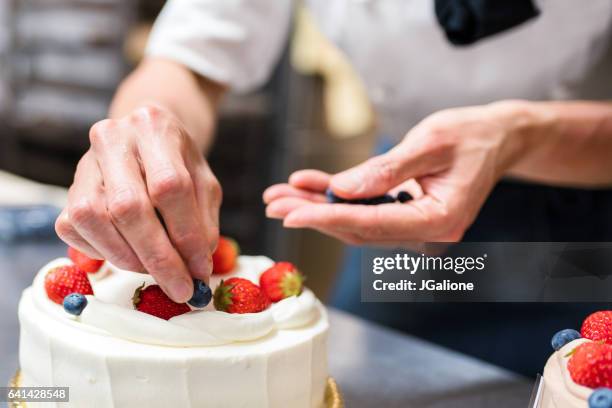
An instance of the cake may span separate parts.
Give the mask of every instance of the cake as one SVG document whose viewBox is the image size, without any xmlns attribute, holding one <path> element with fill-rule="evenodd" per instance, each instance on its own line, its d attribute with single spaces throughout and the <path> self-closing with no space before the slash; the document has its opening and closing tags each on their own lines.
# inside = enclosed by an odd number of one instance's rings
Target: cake
<svg viewBox="0 0 612 408">
<path fill-rule="evenodd" d="M 551 343 L 555 351 L 548 360 L 544 368 L 542 393 L 538 408 L 612 408 L 612 311 L 600 311 L 589 316 L 584 322 L 579 332 L 572 329 L 564 329 L 554 335 Z"/>
<path fill-rule="evenodd" d="M 303 288 L 299 294 L 279 300 L 260 312 L 239 314 L 216 310 L 212 302 L 203 309 L 190 311 L 167 320 L 136 310 L 132 298 L 139 288 L 156 284 L 150 275 L 122 270 L 105 261 L 96 273 L 89 273 L 93 295 L 86 295 L 86 306 L 78 316 L 67 313 L 63 306 L 51 300 L 45 288 L 45 278 L 51 271 L 74 263 L 70 258 L 58 258 L 41 268 L 30 287 L 24 291 L 19 304 L 20 336 L 20 385 L 25 387 L 54 386 L 70 387 L 70 404 L 27 403 L 28 407 L 118 408 L 219 407 L 323 407 L 325 390 L 328 379 L 326 339 L 329 325 L 325 309 L 310 290 Z M 213 291 L 225 280 L 238 277 L 259 284 L 260 275 L 275 264 L 265 256 L 239 256 L 233 269 L 225 274 L 212 276 L 210 286 Z"/>
</svg>

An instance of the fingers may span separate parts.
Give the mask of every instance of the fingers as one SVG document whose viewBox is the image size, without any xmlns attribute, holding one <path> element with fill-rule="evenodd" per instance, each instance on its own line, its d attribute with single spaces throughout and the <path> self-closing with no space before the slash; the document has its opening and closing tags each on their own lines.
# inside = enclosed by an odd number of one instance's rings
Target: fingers
<svg viewBox="0 0 612 408">
<path fill-rule="evenodd" d="M 313 170 L 305 170 L 294 173 L 290 179 L 290 184 L 279 184 L 269 187 L 264 193 L 264 201 L 267 205 L 265 214 L 271 218 L 284 219 L 284 226 L 291 228 L 311 228 L 350 244 L 359 245 L 364 244 L 387 247 L 415 247 L 415 242 L 432 241 L 454 241 L 460 239 L 459 235 L 465 228 L 453 220 L 444 202 L 425 194 L 424 189 L 413 177 L 403 180 L 384 192 L 395 194 L 403 190 L 409 192 L 415 199 L 409 203 L 386 204 L 377 206 L 371 206 L 348 204 L 328 204 L 325 195 L 313 191 L 325 189 L 331 177 L 325 173 Z"/>
<path fill-rule="evenodd" d="M 399 184 L 410 178 L 416 178 L 424 175 L 441 171 L 449 163 L 449 157 L 446 151 L 442 151 L 435 154 L 426 154 L 426 151 L 420 148 L 412 148 L 406 140 L 385 154 L 374 157 L 357 166 L 332 176 L 330 183 L 331 187 L 337 195 L 348 199 L 369 197 L 384 194 Z"/>
<path fill-rule="evenodd" d="M 303 198 L 297 197 L 283 197 L 285 198 L 280 198 L 273 201 L 266 207 L 266 216 L 270 218 L 282 219 L 288 214 L 298 208 L 305 205 L 312 204 L 312 201 Z"/>
<path fill-rule="evenodd" d="M 204 220 L 196 199 L 196 194 L 193 177 L 188 170 L 181 154 L 183 143 L 188 143 L 187 136 L 167 122 L 162 122 L 159 127 L 150 126 L 148 130 L 149 136 L 146 141 L 138 143 L 138 150 L 144 170 L 147 190 L 152 204 L 160 212 L 172 244 L 186 263 L 192 276 L 208 281 L 212 268 L 210 261 L 211 257 L 208 242 L 207 231 L 204 225 Z M 147 124 L 152 121 L 142 120 Z M 140 120 L 137 115 L 134 120 Z"/>
<path fill-rule="evenodd" d="M 69 191 L 69 203 L 65 212 L 67 220 L 66 232 L 71 228 L 93 248 L 100 255 L 93 258 L 106 259 L 121 268 L 132 271 L 144 271 L 142 264 L 134 252 L 113 224 L 107 210 L 102 184 L 102 177 L 94 157 L 89 151 L 78 164 L 74 182 Z M 74 241 L 75 247 L 85 253 L 90 256 L 90 252 Z"/>
<path fill-rule="evenodd" d="M 390 194 L 395 196 L 401 191 L 405 191 L 409 193 L 414 199 L 418 199 L 424 196 L 424 192 L 422 186 L 414 179 L 409 179 L 395 187 L 389 191 Z"/>
<path fill-rule="evenodd" d="M 91 137 L 92 146 L 104 181 L 106 204 L 112 222 L 130 246 L 146 269 L 175 302 L 185 303 L 193 295 L 193 283 L 186 266 L 179 254 L 172 245 L 148 197 L 139 162 L 136 155 L 136 146 L 128 142 L 132 139 L 120 134 L 120 130 L 116 128 L 120 124 L 109 122 L 102 122 L 92 128 Z"/>
<path fill-rule="evenodd" d="M 313 202 L 318 202 L 322 203 L 326 202 L 325 194 L 315 193 L 310 190 L 306 190 L 299 188 L 297 188 L 289 184 L 276 184 L 266 189 L 263 194 L 264 203 L 269 204 L 275 200 L 286 197 L 292 197 L 301 198 Z"/>
<path fill-rule="evenodd" d="M 293 173 L 289 178 L 289 184 L 297 188 L 318 192 L 324 192 L 328 188 L 331 178 L 330 174 L 318 170 L 310 169 L 300 170 Z"/>
<path fill-rule="evenodd" d="M 315 170 L 303 170 L 294 173 L 289 180 L 291 184 L 279 184 L 271 186 L 264 192 L 263 197 L 266 204 L 266 215 L 270 218 L 283 219 L 291 212 L 300 207 L 314 203 L 324 203 L 327 201 L 324 194 L 316 193 L 312 191 L 325 191 L 328 185 L 330 176 L 326 173 Z M 355 234 L 323 228 L 312 228 L 318 231 L 348 244 L 358 245 L 365 242 Z"/>
<path fill-rule="evenodd" d="M 94 248 L 75 230 L 70 221 L 67 210 L 65 208 L 58 217 L 55 224 L 55 229 L 58 236 L 68 245 L 78 250 L 93 259 L 104 259 L 104 257 Z"/>
<path fill-rule="evenodd" d="M 443 211 L 435 203 L 423 203 L 430 200 L 427 196 L 422 199 L 403 204 L 388 204 L 376 206 L 359 206 L 343 204 L 312 204 L 300 206 L 285 216 L 284 226 L 292 228 L 300 228 L 305 227 L 319 229 L 324 229 L 356 234 L 368 242 L 398 241 L 412 241 L 435 240 L 440 234 L 440 227 L 445 220 Z M 429 207 L 426 212 L 423 206 Z"/>
<path fill-rule="evenodd" d="M 392 150 L 389 153 L 372 158 L 357 166 L 337 174 L 333 176 L 330 183 L 334 193 L 344 198 L 359 198 L 380 195 L 385 193 L 398 184 L 415 175 L 410 172 L 412 170 L 404 158 Z"/>
</svg>

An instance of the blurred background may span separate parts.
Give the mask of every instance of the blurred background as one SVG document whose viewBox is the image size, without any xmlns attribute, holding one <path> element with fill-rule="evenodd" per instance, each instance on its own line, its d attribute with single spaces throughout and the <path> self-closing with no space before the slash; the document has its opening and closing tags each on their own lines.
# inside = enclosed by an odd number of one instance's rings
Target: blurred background
<svg viewBox="0 0 612 408">
<path fill-rule="evenodd" d="M 6 240 L 53 234 L 52 221 L 65 199 L 65 188 L 70 185 L 76 164 L 88 147 L 88 129 L 95 122 L 106 117 L 107 108 L 117 85 L 141 58 L 151 24 L 163 5 L 163 0 L 5 0 L 0 3 L 0 203 L 3 213 L 0 219 L 0 235 Z M 272 183 L 284 181 L 293 170 L 309 167 L 335 172 L 360 161 L 370 153 L 374 118 L 361 84 L 341 54 L 319 34 L 306 11 L 298 9 L 291 37 L 283 57 L 268 84 L 257 92 L 246 95 L 229 95 L 223 102 L 217 133 L 217 141 L 210 154 L 210 162 L 224 189 L 221 223 L 222 233 L 238 240 L 244 253 L 268 255 L 276 259 L 295 261 L 309 277 L 309 284 L 321 298 L 326 298 L 341 256 L 341 244 L 314 232 L 284 230 L 279 222 L 266 219 L 260 194 Z M 25 204 L 53 206 L 24 208 Z M 29 232 L 23 224 L 35 224 Z"/>
</svg>

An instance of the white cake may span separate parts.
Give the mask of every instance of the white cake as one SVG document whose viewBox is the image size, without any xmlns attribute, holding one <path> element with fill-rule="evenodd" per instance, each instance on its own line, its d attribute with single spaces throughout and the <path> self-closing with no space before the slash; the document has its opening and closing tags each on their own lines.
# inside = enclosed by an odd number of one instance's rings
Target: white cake
<svg viewBox="0 0 612 408">
<path fill-rule="evenodd" d="M 570 358 L 569 353 L 582 343 L 592 341 L 585 339 L 577 339 L 570 342 L 551 355 L 546 364 L 543 377 L 544 385 L 540 408 L 588 408 L 588 399 L 593 391 L 592 389 L 578 384 L 573 381 L 566 366 Z"/>
<path fill-rule="evenodd" d="M 121 270 L 107 263 L 101 277 L 91 281 L 95 296 L 88 296 L 88 305 L 80 317 L 71 316 L 59 305 L 49 300 L 44 289 L 44 277 L 52 267 L 72 263 L 68 258 L 60 258 L 43 267 L 36 277 L 32 286 L 24 291 L 19 307 L 21 329 L 20 350 L 21 386 L 70 386 L 70 404 L 40 404 L 28 403 L 28 407 L 114 408 L 223 407 L 283 407 L 301 408 L 322 407 L 328 374 L 326 341 L 328 321 L 325 309 L 310 291 L 305 289 L 300 296 L 282 300 L 263 312 L 255 314 L 232 314 L 215 311 L 211 304 L 206 309 L 177 316 L 167 321 L 134 310 L 131 301 L 132 293 L 144 282 L 153 283 L 151 276 Z M 257 282 L 260 274 L 274 263 L 269 258 L 241 256 L 235 270 L 222 278 L 238 276 Z M 220 278 L 213 276 L 211 286 L 214 290 Z"/>
</svg>

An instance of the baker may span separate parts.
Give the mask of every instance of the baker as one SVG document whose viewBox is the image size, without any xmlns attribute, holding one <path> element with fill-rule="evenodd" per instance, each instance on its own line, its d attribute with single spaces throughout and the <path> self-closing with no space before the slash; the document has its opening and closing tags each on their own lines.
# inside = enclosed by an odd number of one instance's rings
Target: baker
<svg viewBox="0 0 612 408">
<path fill-rule="evenodd" d="M 606 189 L 612 182 L 612 103 L 606 101 L 612 94 L 612 3 L 607 0 L 592 0 L 579 6 L 572 0 L 511 1 L 337 0 L 306 1 L 321 30 L 342 49 L 362 79 L 379 117 L 379 133 L 392 140 L 396 147 L 338 175 L 311 169 L 297 171 L 286 183 L 270 187 L 264 195 L 269 216 L 283 219 L 287 228 L 312 228 L 348 243 L 402 246 L 415 241 L 493 240 L 502 241 L 599 241 L 612 239 L 612 194 Z M 107 259 L 122 268 L 149 271 L 174 300 L 182 303 L 192 295 L 191 277 L 207 279 L 211 271 L 211 253 L 216 245 L 221 188 L 202 154 L 211 143 L 218 102 L 225 90 L 248 91 L 264 83 L 281 53 L 288 30 L 293 5 L 289 0 L 169 0 L 153 28 L 145 59 L 119 87 L 106 119 L 91 126 L 91 147 L 78 164 L 67 206 L 55 225 L 61 239 L 92 257 Z M 356 211 L 322 202 L 328 187 L 344 199 L 379 195 L 398 186 L 410 187 L 415 199 L 400 206 L 370 206 Z M 409 330 L 420 327 L 396 306 L 377 305 L 362 312 L 391 325 Z M 346 308 L 360 308 L 355 274 L 344 278 L 339 303 Z"/>
</svg>

